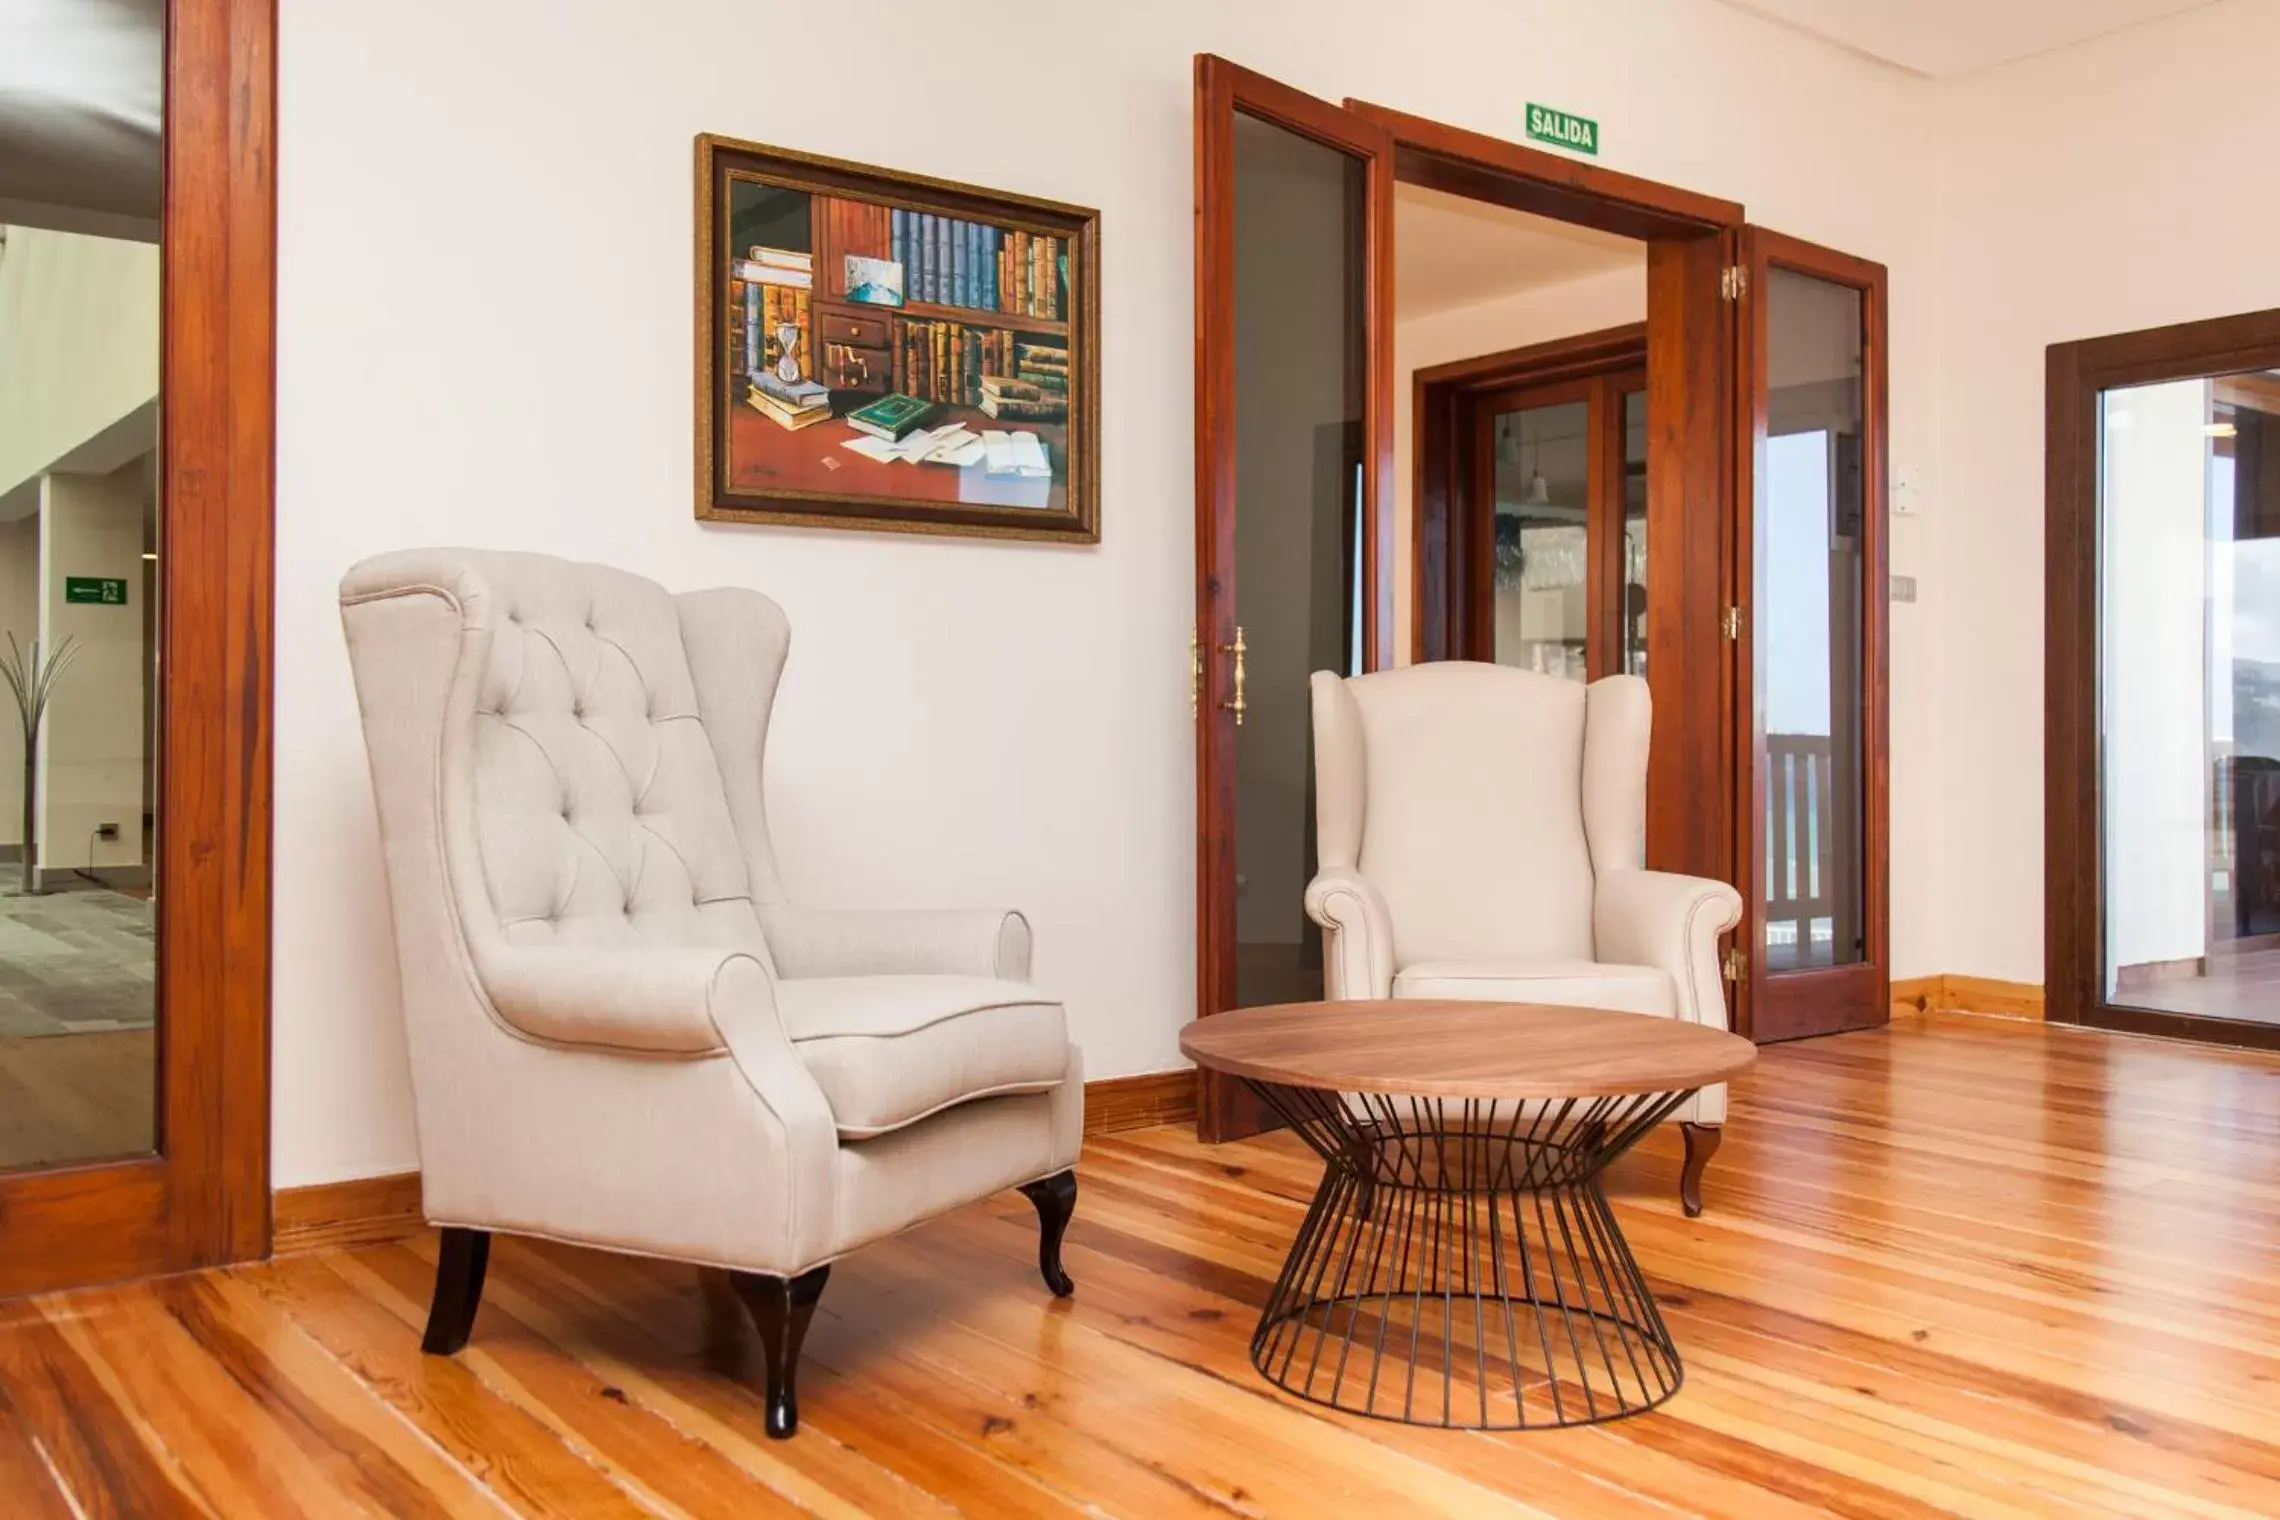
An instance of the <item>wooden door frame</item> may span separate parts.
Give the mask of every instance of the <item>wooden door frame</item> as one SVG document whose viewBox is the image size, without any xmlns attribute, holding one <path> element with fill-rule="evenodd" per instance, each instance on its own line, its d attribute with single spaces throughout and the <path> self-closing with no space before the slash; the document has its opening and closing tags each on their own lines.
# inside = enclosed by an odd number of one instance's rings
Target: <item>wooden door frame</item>
<svg viewBox="0 0 2280 1520">
<path fill-rule="evenodd" d="M 1736 724 L 1740 767 L 1748 776 L 1747 805 L 1737 823 L 1735 882 L 1745 901 L 1740 939 L 1747 948 L 1748 975 L 1737 983 L 1736 1029 L 1761 1043 L 1885 1024 L 1890 1014 L 1889 890 L 1888 417 L 1888 281 L 1885 266 L 1767 229 L 1751 227 L 1743 235 L 1744 298 L 1738 304 L 1737 367 L 1746 382 L 1735 399 L 1737 498 L 1750 530 L 1736 534 L 1736 582 L 1751 658 L 1736 661 Z M 1831 968 L 1784 972 L 1771 988 L 1763 951 L 1762 828 L 1767 811 L 1769 766 L 1762 728 L 1755 550 L 1757 450 L 1768 426 L 1768 353 L 1762 335 L 1769 273 L 1777 267 L 1858 290 L 1862 300 L 1861 754 L 1863 962 Z"/>
<path fill-rule="evenodd" d="M 1196 612 L 1193 686 L 1197 716 L 1197 1016 L 1208 1016 L 1236 1005 L 1235 723 L 1227 704 L 1232 699 L 1236 630 L 1234 366 L 1208 360 L 1235 350 L 1233 117 L 1238 111 L 1366 161 L 1363 288 L 1364 352 L 1363 457 L 1375 464 L 1363 474 L 1363 646 L 1365 669 L 1392 664 L 1392 152 L 1384 129 L 1323 100 L 1210 54 L 1195 59 L 1196 293 Z M 1203 1139 L 1217 1141 L 1255 1132 L 1267 1122 L 1265 1106 L 1237 1079 L 1201 1072 L 1197 1123 Z"/>
<path fill-rule="evenodd" d="M 1549 386 L 1572 380 L 1595 382 L 1636 372 L 1644 379 L 1647 324 L 1641 322 L 1420 368 L 1412 373 L 1412 655 L 1419 661 L 1450 659 L 1494 660 L 1493 633 L 1485 624 L 1482 562 L 1491 529 L 1465 459 L 1472 411 L 1491 393 L 1521 386 Z M 1595 583 L 1605 578 L 1595 566 Z"/>
<path fill-rule="evenodd" d="M 2045 958 L 2046 1018 L 2058 1022 L 2271 1049 L 2280 1047 L 2280 1025 L 2115 1006 L 2103 997 L 2104 911 L 2100 769 L 2099 394 L 2107 389 L 2280 366 L 2280 308 L 2052 345 L 2046 351 L 2046 496 Z"/>
<path fill-rule="evenodd" d="M 0 1174 L 0 1296 L 254 1259 L 267 1254 L 270 1239 L 269 1062 L 275 220 L 275 0 L 171 0 L 166 28 L 161 307 L 163 661 L 157 938 L 158 1152 L 143 1158 Z"/>
</svg>

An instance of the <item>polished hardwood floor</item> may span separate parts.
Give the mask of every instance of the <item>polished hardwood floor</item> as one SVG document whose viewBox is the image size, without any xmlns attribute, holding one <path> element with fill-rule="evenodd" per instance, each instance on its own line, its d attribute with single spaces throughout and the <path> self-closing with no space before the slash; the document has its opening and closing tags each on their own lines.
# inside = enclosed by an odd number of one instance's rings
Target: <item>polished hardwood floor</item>
<svg viewBox="0 0 2280 1520">
<path fill-rule="evenodd" d="M 1667 1129 L 1619 1167 L 1616 1205 L 1688 1361 L 1686 1387 L 1661 1410 L 1611 1426 L 1509 1437 L 1419 1430 L 1325 1413 L 1268 1389 L 1247 1365 L 1245 1343 L 1316 1171 L 1286 1137 L 1207 1150 L 1178 1128 L 1139 1130 L 1090 1142 L 1068 1258 L 1078 1294 L 1056 1304 L 1035 1281 L 1032 1209 L 1010 1192 L 837 1266 L 808 1344 L 799 1438 L 769 1443 L 758 1397 L 718 1368 L 753 1360 L 749 1337 L 722 1333 L 687 1269 L 539 1244 L 502 1242 L 471 1346 L 450 1362 L 417 1351 L 434 1238 L 0 1306 L 0 1512 L 12 1516 L 988 1516 L 1703 1515 L 1768 1520 L 1824 1516 L 2273 1516 L 2280 1500 L 2280 1057 L 1941 1013 L 1869 1032 L 1772 1048 L 1741 1085 L 1702 1219 L 1685 1220 L 1674 1196 L 1679 1136 Z"/>
</svg>

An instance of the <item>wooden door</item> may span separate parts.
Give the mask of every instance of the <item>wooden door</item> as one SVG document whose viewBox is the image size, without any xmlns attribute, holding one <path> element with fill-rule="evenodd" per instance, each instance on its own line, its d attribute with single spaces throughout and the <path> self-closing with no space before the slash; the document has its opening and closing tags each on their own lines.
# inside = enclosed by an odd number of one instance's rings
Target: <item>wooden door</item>
<svg viewBox="0 0 2280 1520">
<path fill-rule="evenodd" d="M 1883 266 L 1762 229 L 1747 228 L 1738 271 L 1737 497 L 1747 508 L 1735 545 L 1743 643 L 1736 713 L 1747 798 L 1737 845 L 1746 910 L 1740 946 L 1748 977 L 1743 1028 L 1761 1043 L 1881 1024 L 1888 1019 L 1886 567 L 1886 286 Z"/>
<path fill-rule="evenodd" d="M 1738 227 L 1653 237 L 1648 247 L 1646 534 L 1650 548 L 1649 603 L 1644 629 L 1653 712 L 1647 799 L 1646 854 L 1649 868 L 1737 882 L 1736 822 L 1747 773 L 1738 765 L 1735 711 L 1740 644 L 1727 635 L 1736 601 L 1734 543 L 1739 512 L 1734 491 L 1732 407 L 1735 358 L 1734 260 L 1739 256 Z"/>
<path fill-rule="evenodd" d="M 2274 614 L 2269 567 L 2280 555 L 2280 310 L 2267 310 L 2055 344 L 2046 353 L 2045 1009 L 2051 1021 L 2264 1049 L 2280 1048 L 2273 975 L 2280 966 L 2280 750 L 2269 725 L 2269 674 L 2254 635 Z"/>
<path fill-rule="evenodd" d="M 272 0 L 172 0 L 166 28 L 160 366 L 164 419 L 159 441 L 156 573 L 142 583 L 158 591 L 161 684 L 156 721 L 156 1060 L 155 1123 L 138 1138 L 136 1155 L 0 1173 L 0 1297 L 260 1257 L 269 1250 L 269 939 L 271 504 L 274 206 L 274 14 Z"/>
<path fill-rule="evenodd" d="M 1391 313 L 1393 160 L 1384 127 L 1208 54 L 1196 60 L 1197 282 L 1197 590 L 1194 673 L 1198 751 L 1198 1016 L 1254 1004 L 1319 998 L 1322 988 L 1320 932 L 1304 917 L 1303 893 L 1314 864 L 1309 672 L 1325 668 L 1356 672 L 1391 663 Z M 1263 1111 L 1239 1083 L 1204 1074 L 1198 1127 L 1207 1140 L 1232 1138 L 1263 1127 Z"/>
</svg>

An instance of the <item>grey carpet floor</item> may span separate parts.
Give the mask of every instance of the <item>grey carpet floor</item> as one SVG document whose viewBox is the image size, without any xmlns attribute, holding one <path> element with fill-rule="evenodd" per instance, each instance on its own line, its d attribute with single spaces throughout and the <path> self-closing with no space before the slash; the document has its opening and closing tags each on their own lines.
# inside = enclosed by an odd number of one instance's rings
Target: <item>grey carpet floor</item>
<svg viewBox="0 0 2280 1520">
<path fill-rule="evenodd" d="M 155 981 L 154 903 L 102 889 L 59 890 L 34 897 L 0 894 L 0 1038 L 149 1027 L 154 1021 Z"/>
</svg>

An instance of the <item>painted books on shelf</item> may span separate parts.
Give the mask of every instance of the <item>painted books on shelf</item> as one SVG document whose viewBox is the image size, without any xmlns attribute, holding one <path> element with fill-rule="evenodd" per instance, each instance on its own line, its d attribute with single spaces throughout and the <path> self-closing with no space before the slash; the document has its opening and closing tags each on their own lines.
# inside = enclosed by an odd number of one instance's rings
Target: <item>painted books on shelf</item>
<svg viewBox="0 0 2280 1520">
<path fill-rule="evenodd" d="M 1098 538 L 1098 212 L 1078 207 L 703 136 L 699 140 L 699 514 L 700 518 L 1093 541 Z"/>
</svg>

